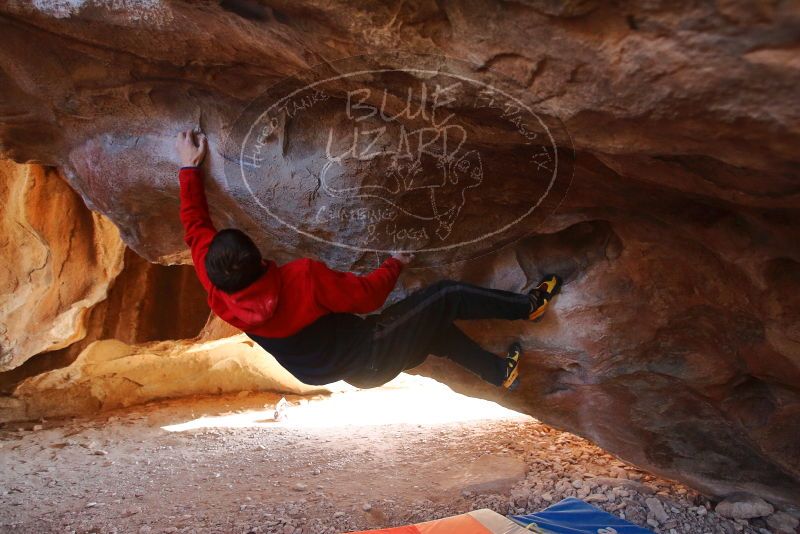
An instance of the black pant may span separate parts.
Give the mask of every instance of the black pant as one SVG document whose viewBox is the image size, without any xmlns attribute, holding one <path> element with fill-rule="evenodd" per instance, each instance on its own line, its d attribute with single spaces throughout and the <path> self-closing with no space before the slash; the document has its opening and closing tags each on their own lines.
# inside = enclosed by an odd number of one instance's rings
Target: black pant
<svg viewBox="0 0 800 534">
<path fill-rule="evenodd" d="M 364 336 L 360 350 L 368 354 L 367 365 L 344 380 L 357 387 L 366 388 L 379 386 L 394 378 L 403 371 L 420 365 L 430 354 L 446 357 L 470 370 L 492 384 L 501 385 L 505 377 L 505 360 L 482 348 L 452 323 L 457 319 L 488 319 L 492 318 L 513 320 L 527 318 L 530 310 L 530 302 L 527 295 L 481 287 L 470 284 L 448 280 L 443 280 L 418 291 L 370 318 L 372 324 L 371 335 Z"/>
</svg>

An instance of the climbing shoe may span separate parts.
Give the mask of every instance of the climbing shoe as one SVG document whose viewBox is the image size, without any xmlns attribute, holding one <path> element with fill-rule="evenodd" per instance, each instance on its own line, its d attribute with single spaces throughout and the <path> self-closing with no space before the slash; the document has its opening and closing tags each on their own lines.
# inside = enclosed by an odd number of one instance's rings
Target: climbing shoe
<svg viewBox="0 0 800 534">
<path fill-rule="evenodd" d="M 510 391 L 514 391 L 519 385 L 519 380 L 518 376 L 519 372 L 519 360 L 521 356 L 521 346 L 518 342 L 514 342 L 509 348 L 506 358 L 505 379 L 502 386 Z"/>
<path fill-rule="evenodd" d="M 552 299 L 560 290 L 562 284 L 562 280 L 558 275 L 552 274 L 547 274 L 536 287 L 528 293 L 531 305 L 529 316 L 529 320 L 536 321 L 540 320 Z"/>
</svg>

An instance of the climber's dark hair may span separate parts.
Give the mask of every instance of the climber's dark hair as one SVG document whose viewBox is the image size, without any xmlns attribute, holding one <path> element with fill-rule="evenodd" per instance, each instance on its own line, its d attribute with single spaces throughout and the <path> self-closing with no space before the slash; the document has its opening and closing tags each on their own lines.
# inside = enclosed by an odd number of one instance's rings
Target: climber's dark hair
<svg viewBox="0 0 800 534">
<path fill-rule="evenodd" d="M 253 241 L 243 232 L 237 229 L 225 229 L 218 232 L 214 237 L 209 247 L 205 260 L 205 265 L 208 276 L 213 285 L 226 293 L 234 293 L 248 286 L 257 280 L 264 271 L 261 253 Z"/>
</svg>

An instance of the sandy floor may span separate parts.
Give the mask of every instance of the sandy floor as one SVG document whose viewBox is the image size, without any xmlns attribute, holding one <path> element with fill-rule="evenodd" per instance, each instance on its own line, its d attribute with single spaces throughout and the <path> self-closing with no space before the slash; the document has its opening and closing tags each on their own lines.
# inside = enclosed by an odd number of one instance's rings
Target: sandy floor
<svg viewBox="0 0 800 534">
<path fill-rule="evenodd" d="M 737 524 L 716 516 L 704 498 L 677 484 L 661 480 L 626 465 L 583 440 L 486 402 L 459 396 L 430 380 L 414 378 L 400 381 L 390 388 L 366 391 L 346 391 L 327 399 L 294 400 L 278 421 L 273 420 L 277 396 L 262 394 L 176 400 L 142 406 L 89 418 L 11 426 L 0 431 L 3 488 L 0 492 L 0 531 L 32 533 L 61 532 L 229 532 L 326 533 L 400 525 L 487 507 L 504 514 L 537 511 L 566 496 L 577 496 L 639 524 L 661 532 L 683 533 L 758 532 L 757 525 Z M 666 515 L 653 513 L 654 497 L 662 504 Z"/>
</svg>

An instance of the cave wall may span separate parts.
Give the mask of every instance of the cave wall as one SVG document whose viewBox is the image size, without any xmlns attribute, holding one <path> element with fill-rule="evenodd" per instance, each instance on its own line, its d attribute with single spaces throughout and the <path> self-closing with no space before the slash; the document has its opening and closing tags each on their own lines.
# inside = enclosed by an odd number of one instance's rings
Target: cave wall
<svg viewBox="0 0 800 534">
<path fill-rule="evenodd" d="M 0 394 L 12 394 L 17 386 L 25 379 L 47 371 L 64 367 L 74 362 L 89 345 L 99 340 L 114 340 L 130 345 L 136 345 L 149 342 L 197 338 L 209 320 L 210 310 L 206 301 L 206 295 L 191 266 L 165 266 L 148 262 L 126 247 L 123 256 L 123 266 L 115 278 L 110 281 L 106 297 L 89 308 L 79 325 L 84 336 L 62 348 L 38 353 L 13 368 L 0 374 Z M 30 334 L 45 337 L 46 333 L 31 328 Z M 20 267 L 24 264 L 25 258 L 14 258 Z M 236 332 L 226 332 L 216 337 L 226 337 Z M 16 246 L 25 246 L 26 242 L 21 241 Z M 75 240 L 86 238 L 79 235 Z"/>
<path fill-rule="evenodd" d="M 3 196 L 3 246 L 0 255 L 2 259 L 2 296 L 0 328 L 4 334 L 0 380 L 0 389 L 6 392 L 22 377 L 70 363 L 88 344 L 101 339 L 113 339 L 132 344 L 161 340 L 192 338 L 200 334 L 210 314 L 205 294 L 191 266 L 164 266 L 147 262 L 124 245 L 115 226 L 103 216 L 86 208 L 82 199 L 67 184 L 55 168 L 0 160 L 0 192 Z"/>
<path fill-rule="evenodd" d="M 2 241 L 0 245 L 0 343 L 0 371 L 13 369 L 38 353 L 64 348 L 86 336 L 86 316 L 95 305 L 106 298 L 109 287 L 122 268 L 125 247 L 115 226 L 104 217 L 86 209 L 81 198 L 58 175 L 55 169 L 36 165 L 22 165 L 0 159 L 0 202 L 4 206 L 2 212 Z"/>
<path fill-rule="evenodd" d="M 333 250 L 281 231 L 230 173 L 229 140 L 242 109 L 288 75 L 319 65 L 336 72 L 343 57 L 400 50 L 466 59 L 470 76 L 482 83 L 513 86 L 538 115 L 560 123 L 558 142 L 575 155 L 570 177 L 548 216 L 469 262 L 448 263 L 441 254 L 424 269 L 408 269 L 392 299 L 443 276 L 511 290 L 527 289 L 544 272 L 559 271 L 568 282 L 545 321 L 535 324 L 484 322 L 463 325 L 484 344 L 501 353 L 511 337 L 522 339 L 525 350 L 520 394 L 503 395 L 442 360 L 432 359 L 419 370 L 470 394 L 492 398 L 586 437 L 623 458 L 717 496 L 744 490 L 784 502 L 800 502 L 800 457 L 796 429 L 800 427 L 800 175 L 800 64 L 800 12 L 789 2 L 457 2 L 265 2 L 230 0 L 222 2 L 154 2 L 127 9 L 103 3 L 62 5 L 7 2 L 1 9 L 0 89 L 8 96 L 0 114 L 0 146 L 5 157 L 57 166 L 90 207 L 115 222 L 125 243 L 146 259 L 167 264 L 188 262 L 179 227 L 173 139 L 176 131 L 200 125 L 208 134 L 211 148 L 206 167 L 209 198 L 217 225 L 242 227 L 278 262 L 309 254 L 339 267 L 363 271 L 377 263 L 375 254 Z M 492 161 L 493 190 L 469 197 L 461 217 L 466 233 L 516 208 L 529 193 L 509 127 L 466 107 L 451 106 L 469 132 L 473 149 L 504 156 Z M 287 193 L 319 159 L 318 127 L 347 131 L 323 106 L 317 120 L 281 122 L 267 148 L 273 170 L 264 177 Z M 302 199 L 277 197 L 313 234 L 353 239 L 353 226 L 317 224 L 309 207 L 316 193 L 304 189 Z M 340 176 L 361 186 L 377 170 L 374 162 Z M 373 86 L 402 94 L 402 83 L 377 79 Z M 380 65 L 400 67 L 385 56 Z"/>
</svg>

